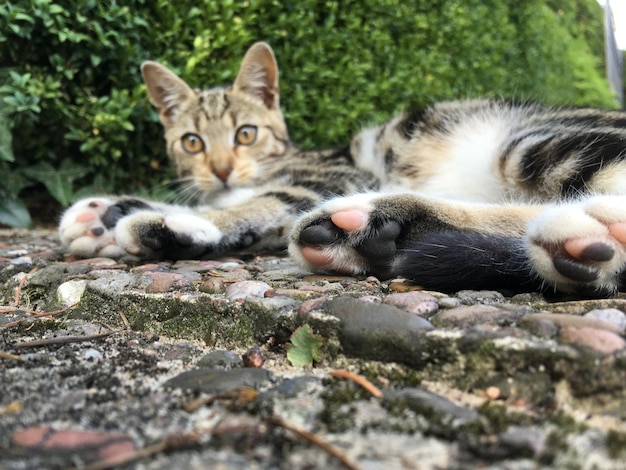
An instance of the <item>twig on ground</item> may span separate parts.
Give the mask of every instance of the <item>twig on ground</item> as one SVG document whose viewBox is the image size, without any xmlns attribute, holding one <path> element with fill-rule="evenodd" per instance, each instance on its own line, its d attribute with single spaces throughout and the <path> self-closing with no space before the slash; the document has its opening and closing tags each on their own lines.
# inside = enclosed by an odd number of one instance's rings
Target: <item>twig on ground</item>
<svg viewBox="0 0 626 470">
<path fill-rule="evenodd" d="M 123 311 L 119 310 L 121 311 L 118 312 L 120 317 L 126 328 L 126 329 L 130 330 L 132 329 L 131 325 Z"/>
<path fill-rule="evenodd" d="M 99 334 L 82 336 L 76 335 L 54 337 L 17 343 L 15 347 L 20 349 L 46 346 L 50 345 L 74 343 L 100 339 L 119 333 L 126 332 L 129 330 L 117 330 Z"/>
<path fill-rule="evenodd" d="M 365 389 L 376 398 L 384 397 L 382 391 L 364 377 L 354 373 L 348 371 L 343 369 L 339 369 L 334 371 L 330 372 L 330 375 L 337 378 L 343 378 L 348 379 L 353 381 Z"/>
<path fill-rule="evenodd" d="M 210 404 L 217 400 L 231 400 L 246 403 L 257 397 L 259 393 L 256 389 L 249 387 L 238 387 L 238 388 L 222 393 L 213 395 L 200 397 L 196 399 L 188 401 L 183 404 L 183 408 L 188 412 L 193 412 L 205 405 Z"/>
<path fill-rule="evenodd" d="M 17 287 L 16 292 L 14 299 L 14 307 L 18 307 L 22 289 L 25 282 L 30 274 L 32 274 L 38 270 L 40 268 L 36 267 L 35 267 L 27 274 L 23 276 L 19 283 Z"/>
<path fill-rule="evenodd" d="M 12 354 L 6 352 L 0 351 L 0 359 L 7 359 L 25 362 L 26 360 L 20 356 L 19 356 Z"/>
<path fill-rule="evenodd" d="M 80 302 L 77 302 L 67 306 L 62 309 L 50 312 L 37 312 L 32 310 L 18 309 L 14 308 L 6 309 L 0 309 L 0 313 L 8 313 L 13 311 L 18 310 L 33 314 L 35 316 L 31 317 L 25 318 L 4 324 L 5 325 L 0 325 L 0 329 L 5 329 L 27 321 L 39 318 L 53 316 L 58 314 L 63 313 L 77 305 Z"/>
<path fill-rule="evenodd" d="M 100 320 L 96 320 L 93 322 L 100 325 L 100 326 L 105 328 L 110 331 L 116 331 L 115 328 L 114 328 L 108 324 Z"/>
<path fill-rule="evenodd" d="M 341 453 L 338 449 L 322 440 L 321 438 L 306 430 L 290 423 L 279 417 L 271 417 L 266 420 L 266 423 L 274 426 L 278 426 L 290 431 L 308 442 L 317 446 L 336 459 L 346 468 L 350 470 L 359 470 L 357 464 L 351 461 L 345 454 Z"/>
</svg>

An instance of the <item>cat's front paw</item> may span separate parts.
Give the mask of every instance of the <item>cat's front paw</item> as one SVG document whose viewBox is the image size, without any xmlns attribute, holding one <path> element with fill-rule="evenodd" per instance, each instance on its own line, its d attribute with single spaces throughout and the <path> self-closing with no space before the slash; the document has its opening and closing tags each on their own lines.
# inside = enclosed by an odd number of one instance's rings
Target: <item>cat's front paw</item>
<svg viewBox="0 0 626 470">
<path fill-rule="evenodd" d="M 120 219 L 115 228 L 114 234 L 116 242 L 125 252 L 138 257 L 156 259 L 195 259 L 216 254 L 219 249 L 219 244 L 223 237 L 221 231 L 209 220 L 187 213 L 164 214 L 150 211 L 139 211 Z"/>
<path fill-rule="evenodd" d="M 398 251 L 397 240 L 401 232 L 401 224 L 392 218 L 384 216 L 376 211 L 375 198 L 381 196 L 374 194 L 360 194 L 354 196 L 339 198 L 327 202 L 319 209 L 307 215 L 299 221 L 292 233 L 289 253 L 304 266 L 313 271 L 325 271 L 352 274 L 373 274 L 384 278 L 392 274 L 394 261 Z"/>
<path fill-rule="evenodd" d="M 626 196 L 596 196 L 581 201 L 552 207 L 541 213 L 539 217 L 529 224 L 527 239 L 527 249 L 534 270 L 548 286 L 563 291 L 595 295 L 609 295 L 615 293 L 621 286 L 621 279 L 626 269 Z"/>
<path fill-rule="evenodd" d="M 118 257 L 124 254 L 124 250 L 116 244 L 112 227 L 109 223 L 110 210 L 118 201 L 113 198 L 88 198 L 78 201 L 65 211 L 59 224 L 59 234 L 61 241 L 66 248 L 69 254 L 84 258 L 97 256 L 112 257 Z"/>
</svg>

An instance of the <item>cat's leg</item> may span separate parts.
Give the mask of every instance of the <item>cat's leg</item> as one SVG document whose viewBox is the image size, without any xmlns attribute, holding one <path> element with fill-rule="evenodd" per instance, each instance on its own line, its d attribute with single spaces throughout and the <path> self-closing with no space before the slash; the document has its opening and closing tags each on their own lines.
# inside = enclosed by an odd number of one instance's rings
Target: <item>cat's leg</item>
<svg viewBox="0 0 626 470">
<path fill-rule="evenodd" d="M 308 189 L 289 186 L 242 192 L 242 201 L 230 207 L 215 209 L 208 206 L 192 207 L 172 205 L 129 198 L 116 199 L 108 198 L 93 198 L 80 201 L 70 208 L 63 217 L 60 227 L 61 240 L 72 254 L 83 257 L 99 255 L 106 256 L 132 255 L 140 258 L 161 259 L 188 259 L 213 258 L 229 253 L 272 251 L 283 250 L 287 244 L 287 237 L 295 219 L 295 214 L 314 206 L 319 196 Z"/>
<path fill-rule="evenodd" d="M 576 292 L 599 295 L 609 295 L 614 293 L 621 287 L 626 267 L 626 196 L 599 195 L 590 197 L 577 201 L 549 207 L 529 224 L 527 238 L 527 250 L 534 269 L 544 281 L 547 287 L 569 292 Z"/>
<path fill-rule="evenodd" d="M 194 258 L 215 247 L 222 238 L 222 234 L 212 222 L 195 214 L 193 209 L 187 207 L 147 201 L 135 198 L 115 198 L 103 197 L 83 199 L 74 204 L 64 214 L 59 225 L 59 233 L 62 242 L 70 254 L 81 257 L 105 256 L 113 258 L 128 255 L 144 258 L 162 259 L 167 258 Z"/>
<path fill-rule="evenodd" d="M 124 207 L 115 207 L 118 216 L 114 230 L 115 243 L 126 253 L 143 258 L 160 259 L 199 259 L 214 258 L 228 253 L 253 252 L 282 249 L 286 246 L 287 235 L 294 219 L 293 213 L 299 209 L 290 202 L 286 202 L 278 198 L 275 193 L 261 194 L 231 207 L 220 209 L 214 209 L 207 207 L 189 207 L 150 203 L 151 208 L 126 211 Z"/>
<path fill-rule="evenodd" d="M 369 273 L 385 277 L 402 275 L 430 288 L 446 290 L 488 288 L 536 289 L 540 288 L 598 296 L 610 295 L 620 287 L 626 268 L 626 196 L 595 196 L 580 201 L 550 206 L 528 206 L 471 204 L 437 200 L 413 195 L 391 196 L 365 194 L 330 201 L 298 222 L 292 236 L 290 252 L 304 266 L 314 271 L 330 271 L 358 274 Z"/>
<path fill-rule="evenodd" d="M 428 287 L 446 290 L 469 288 L 510 288 L 529 289 L 536 285 L 525 253 L 523 236 L 527 222 L 539 213 L 540 206 L 525 206 L 470 204 L 427 198 L 415 195 L 385 195 L 370 193 L 331 200 L 299 221 L 291 237 L 290 252 L 302 265 L 314 271 L 329 271 L 356 274 L 372 274 L 385 278 L 402 275 Z"/>
</svg>

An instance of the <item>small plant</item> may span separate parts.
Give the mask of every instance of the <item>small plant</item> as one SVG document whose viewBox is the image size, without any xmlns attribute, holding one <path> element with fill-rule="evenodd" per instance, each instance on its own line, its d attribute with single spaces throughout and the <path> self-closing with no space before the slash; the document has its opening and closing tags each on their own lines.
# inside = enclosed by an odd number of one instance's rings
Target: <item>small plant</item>
<svg viewBox="0 0 626 470">
<path fill-rule="evenodd" d="M 323 343 L 323 338 L 319 335 L 314 333 L 309 325 L 305 324 L 294 331 L 290 338 L 291 343 L 287 347 L 287 357 L 291 364 L 297 367 L 311 366 L 313 362 L 321 359 L 320 349 Z"/>
</svg>

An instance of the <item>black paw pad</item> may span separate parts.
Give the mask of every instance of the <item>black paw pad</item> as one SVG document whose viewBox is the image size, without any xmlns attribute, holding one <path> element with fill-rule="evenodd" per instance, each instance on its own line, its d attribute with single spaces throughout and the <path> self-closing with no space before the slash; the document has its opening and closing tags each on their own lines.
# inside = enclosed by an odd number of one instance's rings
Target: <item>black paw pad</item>
<svg viewBox="0 0 626 470">
<path fill-rule="evenodd" d="M 174 259 L 195 259 L 211 252 L 216 248 L 213 246 L 205 246 L 194 244 L 191 234 L 183 233 L 176 233 L 167 228 L 158 225 L 147 228 L 140 234 L 140 240 L 143 245 L 154 251 L 159 253 L 159 257 Z"/>
<path fill-rule="evenodd" d="M 318 222 L 318 223 L 310 225 L 301 231 L 298 240 L 301 244 L 317 246 L 331 245 L 341 239 L 341 231 L 334 225 L 330 219 L 326 219 Z"/>
<path fill-rule="evenodd" d="M 600 262 L 610 261 L 615 254 L 614 249 L 609 245 L 601 242 L 597 242 L 589 245 L 584 249 L 580 255 L 580 259 L 584 260 Z"/>
<path fill-rule="evenodd" d="M 591 266 L 585 265 L 569 258 L 568 258 L 558 256 L 553 258 L 553 264 L 556 270 L 562 275 L 572 280 L 583 283 L 588 283 L 597 279 L 598 275 L 598 270 Z"/>
<path fill-rule="evenodd" d="M 387 221 L 372 235 L 368 237 L 355 247 L 356 251 L 366 260 L 373 274 L 386 276 L 396 255 L 397 251 L 396 239 L 400 235 L 401 229 L 400 225 L 394 221 Z"/>
<path fill-rule="evenodd" d="M 136 210 L 150 210 L 151 206 L 140 200 L 132 199 L 124 199 L 109 207 L 107 209 L 101 218 L 103 223 L 107 229 L 114 227 L 121 218 Z"/>
<path fill-rule="evenodd" d="M 101 220 L 104 225 L 107 229 L 113 228 L 122 217 L 126 215 L 120 207 L 114 205 L 109 207 L 103 215 L 102 214 Z"/>
</svg>

